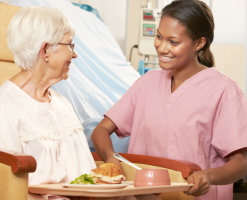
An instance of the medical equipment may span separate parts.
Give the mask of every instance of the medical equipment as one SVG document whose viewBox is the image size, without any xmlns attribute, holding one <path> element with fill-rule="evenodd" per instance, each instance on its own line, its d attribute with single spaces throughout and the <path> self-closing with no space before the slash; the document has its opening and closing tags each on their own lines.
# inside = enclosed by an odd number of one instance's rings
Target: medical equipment
<svg viewBox="0 0 247 200">
<path fill-rule="evenodd" d="M 141 11 L 140 23 L 139 42 L 139 53 L 143 55 L 147 55 L 156 56 L 156 51 L 154 47 L 154 40 L 156 35 L 156 31 L 159 23 L 159 18 L 157 10 L 148 8 L 142 8 Z"/>
<path fill-rule="evenodd" d="M 156 32 L 159 24 L 160 18 L 160 13 L 159 9 L 153 9 L 149 0 L 146 7 L 142 8 L 141 9 L 140 21 L 139 42 L 138 47 L 139 51 L 139 55 L 140 54 L 144 56 L 144 60 L 140 60 L 138 70 L 138 72 L 142 75 L 159 64 L 156 62 L 157 58 L 157 54 L 156 50 L 154 46 L 154 41 L 156 36 Z M 152 66 L 150 69 L 150 65 Z M 152 57 L 152 59 L 149 58 Z"/>
</svg>

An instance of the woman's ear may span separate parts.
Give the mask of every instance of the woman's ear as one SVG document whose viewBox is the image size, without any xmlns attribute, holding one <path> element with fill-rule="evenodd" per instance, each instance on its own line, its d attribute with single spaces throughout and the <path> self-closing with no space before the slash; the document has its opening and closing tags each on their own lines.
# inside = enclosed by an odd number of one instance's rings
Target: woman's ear
<svg viewBox="0 0 247 200">
<path fill-rule="evenodd" d="M 48 52 L 47 51 L 48 43 L 44 42 L 43 41 L 41 48 L 40 47 L 40 52 L 39 52 L 42 59 L 43 60 L 46 62 L 48 62 Z"/>
<path fill-rule="evenodd" d="M 204 37 L 202 37 L 198 39 L 196 43 L 196 51 L 199 51 L 205 46 L 206 42 L 206 38 Z"/>
</svg>

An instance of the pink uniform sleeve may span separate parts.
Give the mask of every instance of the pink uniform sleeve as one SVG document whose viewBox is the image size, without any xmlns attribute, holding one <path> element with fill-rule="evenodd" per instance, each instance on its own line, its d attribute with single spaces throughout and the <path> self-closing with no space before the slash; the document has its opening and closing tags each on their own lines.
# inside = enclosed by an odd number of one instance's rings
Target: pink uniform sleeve
<svg viewBox="0 0 247 200">
<path fill-rule="evenodd" d="M 135 111 L 136 98 L 138 89 L 141 81 L 143 78 L 141 77 L 132 85 L 120 99 L 120 100 L 115 103 L 112 108 L 109 109 L 105 115 L 106 116 L 112 120 L 118 128 L 116 132 L 116 134 L 120 137 L 125 137 L 130 136 L 131 131 L 132 127 L 132 123 L 134 119 Z"/>
<path fill-rule="evenodd" d="M 215 117 L 215 124 L 213 128 L 213 133 L 212 144 L 216 150 L 220 155 L 224 157 L 236 150 L 243 148 L 246 148 L 247 140 L 247 104 L 245 95 L 242 93 L 238 95 L 227 100 L 223 94 L 219 107 L 218 112 Z"/>
</svg>

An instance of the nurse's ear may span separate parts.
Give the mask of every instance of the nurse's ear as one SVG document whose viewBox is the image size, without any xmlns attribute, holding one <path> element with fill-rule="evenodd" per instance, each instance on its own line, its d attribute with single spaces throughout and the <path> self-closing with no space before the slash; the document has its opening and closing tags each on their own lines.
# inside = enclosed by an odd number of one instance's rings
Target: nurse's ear
<svg viewBox="0 0 247 200">
<path fill-rule="evenodd" d="M 196 51 L 199 51 L 205 46 L 206 42 L 206 38 L 204 37 L 199 38 L 196 42 Z"/>
<path fill-rule="evenodd" d="M 47 50 L 48 46 L 48 43 L 44 42 L 43 43 L 40 49 L 39 53 L 41 57 L 44 62 L 48 62 L 48 54 Z"/>
</svg>

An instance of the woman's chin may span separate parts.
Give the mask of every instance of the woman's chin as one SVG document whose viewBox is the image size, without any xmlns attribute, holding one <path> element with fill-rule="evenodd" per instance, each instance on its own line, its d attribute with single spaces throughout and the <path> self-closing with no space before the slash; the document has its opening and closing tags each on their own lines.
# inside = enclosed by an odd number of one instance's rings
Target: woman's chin
<svg viewBox="0 0 247 200">
<path fill-rule="evenodd" d="M 159 66 L 161 67 L 160 68 L 164 70 L 173 70 L 171 69 L 173 68 L 168 65 L 163 64 Z"/>
<path fill-rule="evenodd" d="M 62 80 L 67 80 L 69 76 L 68 77 L 68 73 L 67 73 L 62 76 Z"/>
</svg>

